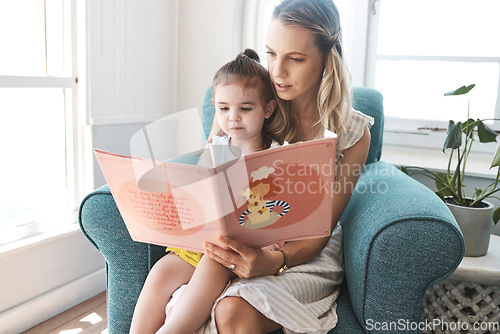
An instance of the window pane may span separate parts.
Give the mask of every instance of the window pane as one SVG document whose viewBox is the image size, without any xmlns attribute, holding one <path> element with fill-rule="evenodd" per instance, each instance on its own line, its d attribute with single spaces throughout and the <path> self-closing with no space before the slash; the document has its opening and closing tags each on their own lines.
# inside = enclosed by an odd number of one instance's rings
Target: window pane
<svg viewBox="0 0 500 334">
<path fill-rule="evenodd" d="M 0 4 L 0 43 L 1 47 L 0 58 L 0 75 L 32 76 L 61 75 L 65 71 L 64 52 L 64 35 L 70 34 L 70 29 L 63 29 L 64 5 L 69 6 L 69 1 L 57 0 L 50 1 L 38 0 L 18 0 L 12 1 L 2 0 Z"/>
<path fill-rule="evenodd" d="M 378 60 L 376 67 L 376 77 L 375 88 L 379 89 L 384 95 L 384 114 L 388 117 L 396 117 L 418 119 L 445 120 L 453 119 L 459 121 L 466 119 L 467 115 L 467 96 L 444 96 L 444 93 L 451 91 L 463 85 L 476 84 L 475 88 L 470 93 L 471 104 L 470 109 L 470 116 L 474 118 L 493 118 L 494 116 L 500 71 L 498 63 L 471 63 L 428 61 L 398 61 Z"/>
<path fill-rule="evenodd" d="M 38 75 L 45 74 L 45 37 L 44 0 L 18 0 L 14 1 L 0 1 L 0 45 L 2 45 L 2 52 L 0 52 L 0 74 L 7 75 Z"/>
<path fill-rule="evenodd" d="M 57 215 L 66 208 L 66 175 L 64 90 L 59 88 L 0 88 L 0 107 L 2 118 L 0 125 L 0 138 L 2 157 L 2 163 L 0 169 L 0 183 L 2 187 L 0 194 L 0 231 L 5 231 L 6 227 L 14 228 L 13 224 L 20 225 L 34 221 L 55 220 Z M 0 245 L 3 237 L 9 237 L 2 233 Z"/>
<path fill-rule="evenodd" d="M 65 13 L 70 7 L 70 1 L 64 0 L 53 0 L 51 1 L 46 1 L 45 9 L 46 25 L 47 61 L 47 74 L 54 76 L 58 76 L 69 75 L 71 70 L 71 38 L 70 40 L 71 29 L 65 28 L 64 21 Z M 66 13 L 66 17 L 70 16 L 70 13 Z"/>
<path fill-rule="evenodd" d="M 378 54 L 389 55 L 421 55 L 444 56 L 467 56 L 500 57 L 500 43 L 497 38 L 500 34 L 500 21 L 498 17 L 500 10 L 500 1 L 496 0 L 422 0 L 418 1 L 408 0 L 382 0 L 380 4 Z"/>
</svg>

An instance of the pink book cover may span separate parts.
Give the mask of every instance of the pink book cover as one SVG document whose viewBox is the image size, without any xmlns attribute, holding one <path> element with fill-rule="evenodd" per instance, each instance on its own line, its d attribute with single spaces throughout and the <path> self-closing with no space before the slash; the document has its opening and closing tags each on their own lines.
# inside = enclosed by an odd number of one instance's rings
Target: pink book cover
<svg viewBox="0 0 500 334">
<path fill-rule="evenodd" d="M 203 252 L 202 244 L 206 241 L 217 244 L 218 235 L 226 235 L 250 247 L 261 247 L 285 241 L 330 236 L 333 203 L 336 145 L 336 138 L 324 138 L 311 141 L 296 143 L 257 152 L 235 159 L 215 167 L 205 167 L 197 165 L 130 157 L 96 150 L 95 154 L 122 217 L 133 240 L 143 242 Z M 199 157 L 202 151 L 192 153 L 193 157 Z"/>
</svg>

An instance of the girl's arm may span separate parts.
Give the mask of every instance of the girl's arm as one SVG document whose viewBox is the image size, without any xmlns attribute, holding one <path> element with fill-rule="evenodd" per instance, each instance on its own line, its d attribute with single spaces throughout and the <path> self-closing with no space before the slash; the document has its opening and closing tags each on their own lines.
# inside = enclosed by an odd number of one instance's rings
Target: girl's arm
<svg viewBox="0 0 500 334">
<path fill-rule="evenodd" d="M 234 272 L 240 277 L 256 277 L 276 273 L 279 268 L 283 266 L 284 260 L 281 252 L 275 252 L 247 247 L 227 237 L 221 237 L 220 242 L 228 248 L 224 249 L 211 244 L 206 244 L 206 254 L 223 265 L 228 267 L 232 264 L 236 265 Z M 344 152 L 344 157 L 341 163 L 338 167 L 338 173 L 336 176 L 336 182 L 337 186 L 336 191 L 333 195 L 334 202 L 332 220 L 332 230 L 336 225 L 349 201 L 367 157 L 370 143 L 370 133 L 366 128 L 363 137 L 353 146 Z M 323 238 L 309 239 L 289 242 L 282 248 L 288 255 L 288 265 L 289 267 L 301 264 L 309 261 L 319 254 L 326 245 L 330 237 Z"/>
</svg>

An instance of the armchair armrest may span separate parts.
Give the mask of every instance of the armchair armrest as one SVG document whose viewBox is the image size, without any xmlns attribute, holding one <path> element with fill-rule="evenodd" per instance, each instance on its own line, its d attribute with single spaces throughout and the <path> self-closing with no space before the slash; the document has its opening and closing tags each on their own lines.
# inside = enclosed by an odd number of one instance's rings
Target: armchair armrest
<svg viewBox="0 0 500 334">
<path fill-rule="evenodd" d="M 79 218 L 80 227 L 84 234 L 95 247 L 103 254 L 106 263 L 107 281 L 107 294 L 108 326 L 109 333 L 128 333 L 136 302 L 148 273 L 153 264 L 165 253 L 166 248 L 133 241 L 130 236 L 111 194 L 108 186 L 106 185 L 87 195 L 80 205 Z"/>
<path fill-rule="evenodd" d="M 461 261 L 465 248 L 462 235 L 455 220 L 443 202 L 428 188 L 398 170 L 392 165 L 382 162 L 376 162 L 366 166 L 359 180 L 355 191 L 342 217 L 346 279 L 354 311 L 359 321 L 366 330 L 374 329 L 376 323 L 396 323 L 400 320 L 418 323 L 420 319 L 422 298 L 427 286 L 450 275 Z"/>
</svg>

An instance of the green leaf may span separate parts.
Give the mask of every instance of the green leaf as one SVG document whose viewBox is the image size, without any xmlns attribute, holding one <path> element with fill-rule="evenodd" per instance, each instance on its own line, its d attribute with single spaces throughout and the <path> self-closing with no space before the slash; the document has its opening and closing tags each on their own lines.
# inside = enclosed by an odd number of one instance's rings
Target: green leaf
<svg viewBox="0 0 500 334">
<path fill-rule="evenodd" d="M 479 120 L 477 124 L 478 128 L 478 134 L 480 142 L 485 143 L 492 142 L 496 142 L 497 135 L 495 131 Z"/>
<path fill-rule="evenodd" d="M 494 211 L 493 216 L 493 220 L 496 225 L 500 219 L 500 208 L 498 208 Z"/>
<path fill-rule="evenodd" d="M 445 187 L 449 186 L 449 181 L 446 173 L 435 173 L 435 177 L 434 177 L 436 188 L 439 189 L 443 187 L 444 185 Z"/>
<path fill-rule="evenodd" d="M 444 96 L 461 95 L 468 93 L 471 90 L 475 87 L 475 84 L 472 84 L 468 86 L 463 86 L 455 90 L 445 93 Z"/>
<path fill-rule="evenodd" d="M 493 167 L 500 167 L 500 143 L 497 147 L 497 149 L 492 162 L 490 168 L 491 169 Z"/>
<path fill-rule="evenodd" d="M 445 173 L 436 173 L 435 177 L 434 178 L 436 189 L 437 189 L 436 194 L 440 197 L 444 199 L 444 197 L 447 197 L 454 196 L 454 193 L 449 189 L 454 187 L 449 183 L 447 176 Z"/>
<path fill-rule="evenodd" d="M 463 123 L 459 122 L 456 124 L 451 120 L 450 119 L 447 132 L 445 140 L 443 147 L 443 151 L 444 153 L 447 148 L 455 149 L 459 148 L 462 144 L 462 124 Z"/>
<path fill-rule="evenodd" d="M 477 124 L 476 121 L 470 118 L 470 119 L 463 123 L 462 127 L 462 131 L 467 137 L 472 138 L 474 129 Z"/>
</svg>

